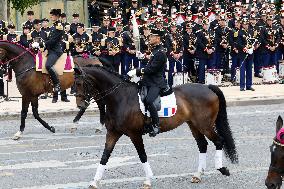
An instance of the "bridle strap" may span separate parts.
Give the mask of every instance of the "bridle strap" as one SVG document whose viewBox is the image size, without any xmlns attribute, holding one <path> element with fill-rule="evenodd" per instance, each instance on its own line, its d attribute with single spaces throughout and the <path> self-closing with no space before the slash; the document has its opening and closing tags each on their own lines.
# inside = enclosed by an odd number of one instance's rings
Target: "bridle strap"
<svg viewBox="0 0 284 189">
<path fill-rule="evenodd" d="M 282 176 L 284 176 L 284 170 L 277 168 L 273 166 L 270 166 L 269 169 L 269 171 L 272 171 L 277 173 L 281 175 Z"/>
<path fill-rule="evenodd" d="M 282 144 L 278 142 L 275 140 L 273 140 L 273 143 L 278 146 L 283 147 L 284 147 L 284 144 Z"/>
</svg>

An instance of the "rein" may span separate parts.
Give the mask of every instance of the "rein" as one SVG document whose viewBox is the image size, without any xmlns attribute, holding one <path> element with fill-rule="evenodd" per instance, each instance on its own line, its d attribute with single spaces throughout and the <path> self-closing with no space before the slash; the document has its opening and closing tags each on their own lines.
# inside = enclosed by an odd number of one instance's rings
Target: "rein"
<svg viewBox="0 0 284 189">
<path fill-rule="evenodd" d="M 0 62 L 0 65 L 4 65 L 9 64 L 9 63 L 14 61 L 18 59 L 22 56 L 26 54 L 28 51 L 24 51 L 17 56 L 9 60 L 4 62 Z"/>
<path fill-rule="evenodd" d="M 124 82 L 122 81 L 120 82 L 108 89 L 102 92 L 90 93 L 90 91 L 84 90 L 84 94 L 83 95 L 77 94 L 76 93 L 75 97 L 81 97 L 85 98 L 89 101 L 94 100 L 94 101 L 98 101 L 103 99 L 117 90 Z M 93 87 L 94 85 L 88 79 L 84 78 L 84 80 L 83 78 L 84 84 L 89 84 Z M 91 76 L 86 76 L 84 77 L 89 77 L 94 80 L 95 78 Z M 88 86 L 84 86 L 84 89 L 88 89 L 89 88 Z"/>
</svg>

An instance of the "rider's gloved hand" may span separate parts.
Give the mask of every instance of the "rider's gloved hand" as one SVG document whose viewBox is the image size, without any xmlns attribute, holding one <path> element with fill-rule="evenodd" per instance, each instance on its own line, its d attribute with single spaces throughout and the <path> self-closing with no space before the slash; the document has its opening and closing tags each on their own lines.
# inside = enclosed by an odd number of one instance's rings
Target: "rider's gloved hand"
<svg viewBox="0 0 284 189">
<path fill-rule="evenodd" d="M 31 46 L 33 47 L 31 48 L 39 48 L 39 46 L 40 46 L 38 42 L 33 42 Z"/>
</svg>

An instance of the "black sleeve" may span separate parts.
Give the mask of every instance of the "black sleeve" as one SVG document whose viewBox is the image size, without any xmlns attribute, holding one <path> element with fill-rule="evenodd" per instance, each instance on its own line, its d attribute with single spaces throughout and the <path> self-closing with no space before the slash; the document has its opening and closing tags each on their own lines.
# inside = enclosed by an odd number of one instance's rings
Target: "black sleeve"
<svg viewBox="0 0 284 189">
<path fill-rule="evenodd" d="M 146 64 L 148 65 L 144 68 L 144 75 L 152 75 L 153 73 L 157 73 L 157 71 L 159 71 L 165 64 L 167 60 L 166 54 L 163 52 L 158 52 L 153 58 L 153 59 L 150 64 Z"/>
</svg>

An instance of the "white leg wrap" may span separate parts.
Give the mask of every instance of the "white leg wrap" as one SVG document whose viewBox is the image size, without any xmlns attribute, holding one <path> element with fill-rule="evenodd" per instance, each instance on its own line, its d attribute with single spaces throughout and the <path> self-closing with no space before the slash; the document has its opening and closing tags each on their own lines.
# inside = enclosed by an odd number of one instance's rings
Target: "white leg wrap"
<svg viewBox="0 0 284 189">
<path fill-rule="evenodd" d="M 215 159 L 215 168 L 218 169 L 222 168 L 223 167 L 222 162 L 222 157 L 223 153 L 222 150 L 216 150 Z"/>
<path fill-rule="evenodd" d="M 206 167 L 206 161 L 207 153 L 199 153 L 199 162 L 198 171 L 199 173 L 203 173 L 205 171 Z"/>
<path fill-rule="evenodd" d="M 147 162 L 143 163 L 142 164 L 142 165 L 146 175 L 146 182 L 145 180 L 144 184 L 151 186 L 151 180 L 153 177 L 153 173 L 151 169 L 150 164 Z"/>
<path fill-rule="evenodd" d="M 106 165 L 103 165 L 99 164 L 99 166 L 97 168 L 96 174 L 94 178 L 94 180 L 101 180 L 103 176 L 104 172 L 106 168 Z"/>
</svg>

